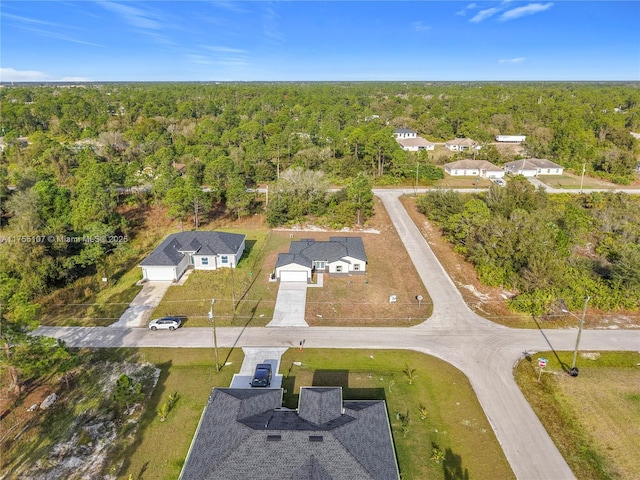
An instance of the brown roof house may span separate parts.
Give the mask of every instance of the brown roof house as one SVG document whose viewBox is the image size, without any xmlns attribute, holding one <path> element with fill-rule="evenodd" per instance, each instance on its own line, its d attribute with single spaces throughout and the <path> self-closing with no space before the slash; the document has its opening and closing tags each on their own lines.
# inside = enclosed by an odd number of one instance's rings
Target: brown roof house
<svg viewBox="0 0 640 480">
<path fill-rule="evenodd" d="M 399 472 L 385 402 L 381 400 L 367 401 L 343 401 L 341 387 L 302 387 L 300 393 L 298 410 L 282 408 L 282 389 L 249 389 L 217 388 L 213 390 L 198 426 L 179 479 L 184 480 L 245 480 L 249 479 L 272 480 L 292 479 L 297 480 L 399 480 Z"/>
</svg>

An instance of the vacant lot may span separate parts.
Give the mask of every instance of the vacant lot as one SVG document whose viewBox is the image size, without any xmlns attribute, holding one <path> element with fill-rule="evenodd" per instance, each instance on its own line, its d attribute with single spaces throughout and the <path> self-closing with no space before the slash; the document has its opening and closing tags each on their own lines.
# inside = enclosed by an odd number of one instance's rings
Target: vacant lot
<svg viewBox="0 0 640 480">
<path fill-rule="evenodd" d="M 579 376 L 574 378 L 565 374 L 561 366 L 571 363 L 572 352 L 559 352 L 557 357 L 553 352 L 543 352 L 520 362 L 515 371 L 515 378 L 524 394 L 577 477 L 581 479 L 629 479 L 640 478 L 640 354 L 636 352 L 582 353 L 578 358 Z M 547 358 L 549 362 L 538 383 L 537 357 Z"/>
</svg>

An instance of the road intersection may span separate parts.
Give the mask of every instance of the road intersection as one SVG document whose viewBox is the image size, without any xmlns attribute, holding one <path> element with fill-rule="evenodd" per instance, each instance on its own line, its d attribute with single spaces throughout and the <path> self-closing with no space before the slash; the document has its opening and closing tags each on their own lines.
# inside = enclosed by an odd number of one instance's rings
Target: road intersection
<svg viewBox="0 0 640 480">
<path fill-rule="evenodd" d="M 287 327 L 281 328 L 255 327 L 217 328 L 217 344 L 223 347 L 283 347 L 296 348 L 304 338 L 306 348 L 411 349 L 435 356 L 452 364 L 466 374 L 517 478 L 536 480 L 547 479 L 551 480 L 570 479 L 575 477 L 514 381 L 512 372 L 514 364 L 527 352 L 550 350 L 573 350 L 576 337 L 576 330 L 527 330 L 513 329 L 492 323 L 472 312 L 400 202 L 401 190 L 375 190 L 375 194 L 380 197 L 434 303 L 433 313 L 429 320 L 417 326 L 396 328 Z M 143 328 L 57 327 L 41 327 L 36 333 L 63 339 L 72 347 L 212 347 L 212 328 L 183 328 L 166 335 L 158 335 Z M 640 350 L 640 331 L 618 330 L 589 330 L 582 333 L 581 350 Z"/>
</svg>

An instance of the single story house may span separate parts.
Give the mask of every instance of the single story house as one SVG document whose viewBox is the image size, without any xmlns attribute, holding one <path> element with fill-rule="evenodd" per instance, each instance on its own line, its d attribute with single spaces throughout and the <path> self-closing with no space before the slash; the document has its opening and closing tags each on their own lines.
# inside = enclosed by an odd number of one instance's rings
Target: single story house
<svg viewBox="0 0 640 480">
<path fill-rule="evenodd" d="M 412 138 L 400 138 L 396 140 L 400 145 L 403 150 L 408 151 L 415 151 L 413 152 L 424 150 L 429 151 L 433 151 L 436 145 L 428 141 L 421 137 L 416 137 Z"/>
<path fill-rule="evenodd" d="M 139 265 L 142 269 L 144 279 L 150 281 L 178 281 L 186 269 L 191 266 L 198 270 L 215 270 L 219 268 L 234 268 L 244 252 L 246 235 L 213 231 L 191 231 L 171 234 L 152 252 Z"/>
<path fill-rule="evenodd" d="M 411 129 L 403 128 L 399 129 L 394 130 L 394 135 L 396 139 L 401 139 L 416 138 L 417 136 L 417 132 Z"/>
<path fill-rule="evenodd" d="M 527 136 L 523 135 L 497 135 L 495 138 L 496 142 L 515 143 L 521 143 L 525 141 Z"/>
<path fill-rule="evenodd" d="M 306 282 L 310 280 L 313 272 L 327 272 L 331 274 L 360 274 L 366 271 L 367 258 L 365 252 L 362 237 L 330 237 L 329 241 L 318 241 L 311 239 L 306 239 L 291 242 L 289 252 L 279 254 L 276 263 L 276 278 L 282 281 L 297 281 Z"/>
<path fill-rule="evenodd" d="M 509 173 L 515 175 L 522 175 L 526 177 L 534 177 L 540 175 L 562 175 L 564 170 L 563 167 L 546 159 L 531 158 L 509 162 L 504 165 L 505 170 Z"/>
<path fill-rule="evenodd" d="M 466 159 L 445 164 L 444 167 L 446 173 L 452 176 L 475 176 L 489 179 L 504 178 L 505 172 L 502 168 L 484 160 L 476 160 Z"/>
<path fill-rule="evenodd" d="M 298 408 L 292 409 L 282 407 L 283 389 L 260 389 L 214 388 L 203 412 L 178 480 L 231 480 L 259 478 L 263 480 L 302 479 L 363 480 L 399 480 L 399 473 L 385 400 L 342 400 L 342 387 L 301 387 Z"/>
<path fill-rule="evenodd" d="M 475 141 L 469 138 L 456 138 L 446 142 L 445 147 L 452 151 L 480 150 L 481 146 Z"/>
</svg>

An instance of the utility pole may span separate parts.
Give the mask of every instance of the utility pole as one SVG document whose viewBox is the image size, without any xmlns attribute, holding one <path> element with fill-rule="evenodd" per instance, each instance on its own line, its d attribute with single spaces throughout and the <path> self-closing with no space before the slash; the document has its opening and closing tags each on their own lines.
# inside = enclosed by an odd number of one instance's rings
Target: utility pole
<svg viewBox="0 0 640 480">
<path fill-rule="evenodd" d="M 587 305 L 590 299 L 590 296 L 586 296 L 584 303 L 582 315 L 580 318 L 572 313 L 565 309 L 561 310 L 565 313 L 567 313 L 576 318 L 579 319 L 579 327 L 572 362 L 569 374 L 574 377 L 577 377 L 579 371 L 576 367 L 577 357 L 581 335 L 584 323 L 586 313 Z"/>
<path fill-rule="evenodd" d="M 211 299 L 210 310 L 208 314 L 209 320 L 212 321 L 213 327 L 213 333 L 214 351 L 215 357 L 216 371 L 219 372 L 220 368 L 218 357 L 217 339 L 216 332 L 215 318 L 214 317 L 213 310 L 215 299 Z"/>
<path fill-rule="evenodd" d="M 583 193 L 583 186 L 584 178 L 586 167 L 586 163 L 583 163 L 581 179 L 580 188 L 580 193 Z"/>
</svg>

